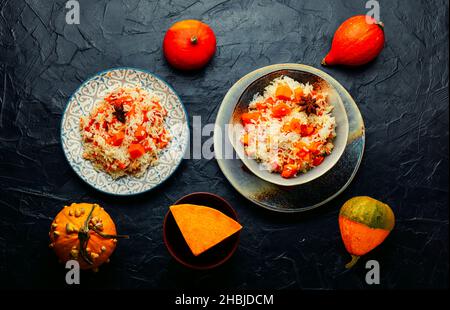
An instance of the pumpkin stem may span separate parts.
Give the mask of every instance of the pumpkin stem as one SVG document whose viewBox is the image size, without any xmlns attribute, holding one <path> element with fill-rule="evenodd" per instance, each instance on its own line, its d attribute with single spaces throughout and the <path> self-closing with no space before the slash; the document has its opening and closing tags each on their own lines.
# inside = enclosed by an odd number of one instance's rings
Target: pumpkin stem
<svg viewBox="0 0 450 310">
<path fill-rule="evenodd" d="M 383 30 L 384 32 L 384 23 L 380 21 L 381 22 L 377 22 L 376 25 L 380 27 L 382 31 Z"/>
<path fill-rule="evenodd" d="M 130 237 L 127 235 L 117 235 L 105 234 L 97 229 L 96 227 L 93 227 L 92 230 L 99 235 L 104 238 L 109 239 L 117 239 L 121 238 L 123 239 L 127 239 Z"/>
<path fill-rule="evenodd" d="M 349 269 L 353 267 L 357 262 L 359 260 L 360 256 L 352 255 L 351 256 L 352 258 L 350 262 L 345 265 L 345 268 Z"/>
<path fill-rule="evenodd" d="M 90 236 L 89 231 L 90 231 L 89 227 L 89 223 L 92 217 L 93 211 L 97 205 L 93 205 L 85 221 L 84 225 L 80 229 L 78 236 L 80 243 L 80 252 L 82 257 L 88 264 L 92 265 L 93 263 L 91 259 L 90 259 L 86 249 Z"/>
<path fill-rule="evenodd" d="M 90 266 L 94 263 L 89 257 L 89 255 L 86 250 L 88 242 L 90 237 L 89 230 L 89 222 L 91 221 L 92 215 L 96 206 L 97 205 L 93 205 L 89 214 L 84 222 L 83 226 L 78 233 L 78 238 L 80 241 L 80 250 L 81 256 Z"/>
<path fill-rule="evenodd" d="M 80 243 L 80 253 L 82 257 L 88 264 L 92 265 L 93 263 L 88 254 L 86 250 L 88 242 L 90 237 L 89 233 L 81 230 L 80 231 L 78 234 L 78 236 Z"/>
<path fill-rule="evenodd" d="M 195 36 L 192 36 L 190 40 L 191 44 L 195 45 L 196 44 L 198 43 L 198 40 L 197 36 L 193 35 Z"/>
<path fill-rule="evenodd" d="M 91 209 L 85 221 L 83 229 L 84 230 L 87 232 L 89 231 L 89 223 L 92 217 L 93 212 L 96 206 L 95 204 L 94 204 Z"/>
<path fill-rule="evenodd" d="M 83 227 L 81 227 L 78 236 L 80 243 L 80 252 L 82 257 L 88 264 L 92 265 L 93 263 L 88 254 L 86 249 L 90 238 L 90 230 L 92 230 L 99 235 L 104 238 L 109 239 L 113 239 L 124 238 L 128 239 L 130 237 L 127 235 L 115 235 L 105 234 L 100 231 L 94 226 L 91 228 L 89 228 L 89 222 L 91 221 L 92 215 L 94 210 L 97 205 L 93 205 L 84 223 Z"/>
</svg>

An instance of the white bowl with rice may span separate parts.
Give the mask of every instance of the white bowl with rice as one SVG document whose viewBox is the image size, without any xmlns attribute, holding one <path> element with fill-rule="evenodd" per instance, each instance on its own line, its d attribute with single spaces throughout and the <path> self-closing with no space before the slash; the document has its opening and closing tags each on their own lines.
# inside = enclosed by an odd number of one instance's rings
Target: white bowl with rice
<svg viewBox="0 0 450 310">
<path fill-rule="evenodd" d="M 231 143 L 239 157 L 250 171 L 265 181 L 283 186 L 294 186 L 313 181 L 326 173 L 338 162 L 346 147 L 349 129 L 348 121 L 344 105 L 337 91 L 322 78 L 312 73 L 298 70 L 277 70 L 259 78 L 247 87 L 240 97 L 231 118 L 228 133 Z"/>
</svg>

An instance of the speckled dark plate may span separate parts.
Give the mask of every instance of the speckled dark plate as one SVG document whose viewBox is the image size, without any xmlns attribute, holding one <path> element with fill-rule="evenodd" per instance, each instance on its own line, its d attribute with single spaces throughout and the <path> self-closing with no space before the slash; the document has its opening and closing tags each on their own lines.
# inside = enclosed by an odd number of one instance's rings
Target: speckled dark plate
<svg viewBox="0 0 450 310">
<path fill-rule="evenodd" d="M 365 131 L 363 119 L 355 102 L 351 96 L 340 83 L 324 72 L 309 66 L 298 64 L 278 64 L 261 68 L 246 75 L 233 85 L 225 96 L 220 107 L 216 120 L 216 127 L 214 135 L 214 150 L 220 168 L 225 176 L 236 190 L 251 201 L 265 208 L 276 211 L 289 213 L 306 211 L 320 206 L 339 195 L 350 184 L 358 169 L 363 156 L 365 141 Z M 237 102 L 246 88 L 260 77 L 281 70 L 297 70 L 311 73 L 327 81 L 338 93 L 344 105 L 348 120 L 349 128 L 346 147 L 343 154 L 333 168 L 318 178 L 307 183 L 289 187 L 277 185 L 263 180 L 249 171 L 234 151 L 228 136 L 228 126 Z"/>
<path fill-rule="evenodd" d="M 188 246 L 172 214 L 169 209 L 165 217 L 163 225 L 163 236 L 164 242 L 169 252 L 175 260 L 187 267 L 200 270 L 212 269 L 221 265 L 231 258 L 237 248 L 239 241 L 240 231 L 232 235 L 213 247 L 198 256 L 194 256 Z M 193 204 L 205 206 L 216 209 L 236 221 L 238 221 L 237 214 L 230 204 L 221 197 L 211 193 L 203 192 L 197 192 L 185 196 L 176 201 L 173 205 L 184 204 Z"/>
</svg>

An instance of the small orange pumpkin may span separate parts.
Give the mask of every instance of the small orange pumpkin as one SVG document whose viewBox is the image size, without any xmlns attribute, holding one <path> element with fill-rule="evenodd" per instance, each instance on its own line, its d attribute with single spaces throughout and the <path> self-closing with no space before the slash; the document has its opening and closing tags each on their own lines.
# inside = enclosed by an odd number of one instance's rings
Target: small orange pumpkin
<svg viewBox="0 0 450 310">
<path fill-rule="evenodd" d="M 128 236 L 121 236 L 116 234 L 116 228 L 114 222 L 106 211 L 97 204 L 83 203 L 73 203 L 69 206 L 66 206 L 60 211 L 52 222 L 49 234 L 51 242 L 49 248 L 53 248 L 60 261 L 64 263 L 70 260 L 78 260 L 81 269 L 93 269 L 95 272 L 101 264 L 108 261 L 116 246 L 117 238 L 128 238 Z"/>
<path fill-rule="evenodd" d="M 216 49 L 216 38 L 212 29 L 206 24 L 197 20 L 184 20 L 174 23 L 168 30 L 164 38 L 163 45 L 164 54 L 168 62 L 174 67 L 181 70 L 197 70 L 202 68 L 208 63 L 215 53 Z"/>
</svg>

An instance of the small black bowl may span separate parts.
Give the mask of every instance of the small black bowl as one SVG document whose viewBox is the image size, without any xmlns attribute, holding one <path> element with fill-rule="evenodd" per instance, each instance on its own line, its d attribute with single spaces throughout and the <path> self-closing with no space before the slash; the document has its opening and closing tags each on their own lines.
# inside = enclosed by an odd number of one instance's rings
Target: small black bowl
<svg viewBox="0 0 450 310">
<path fill-rule="evenodd" d="M 219 266 L 226 262 L 233 254 L 237 248 L 239 241 L 240 231 L 234 234 L 198 256 L 193 255 L 182 234 L 170 210 L 169 210 L 164 218 L 163 229 L 163 236 L 164 242 L 169 252 L 175 260 L 187 267 L 194 269 L 202 270 L 211 269 Z M 221 197 L 211 193 L 203 192 L 197 192 L 185 196 L 174 203 L 174 205 L 183 204 L 193 204 L 205 206 L 213 208 L 223 213 L 233 219 L 237 221 L 237 214 L 230 204 Z"/>
</svg>

